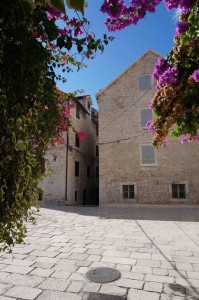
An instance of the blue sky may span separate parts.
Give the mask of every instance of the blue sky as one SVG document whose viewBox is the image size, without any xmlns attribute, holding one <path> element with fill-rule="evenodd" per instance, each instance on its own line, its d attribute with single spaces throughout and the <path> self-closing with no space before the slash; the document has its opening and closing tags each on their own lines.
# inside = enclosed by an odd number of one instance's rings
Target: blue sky
<svg viewBox="0 0 199 300">
<path fill-rule="evenodd" d="M 97 38 L 100 38 L 105 33 L 110 36 L 114 36 L 115 40 L 107 45 L 103 53 L 98 52 L 94 60 L 84 60 L 88 68 L 84 68 L 78 72 L 75 71 L 69 74 L 67 82 L 63 84 L 59 82 L 58 87 L 67 92 L 71 92 L 75 90 L 81 89 L 85 90 L 83 94 L 90 94 L 92 98 L 94 107 L 98 108 L 95 95 L 98 91 L 106 86 L 122 72 L 137 60 L 149 48 L 164 56 L 169 53 L 173 45 L 173 39 L 175 31 L 174 11 L 168 12 L 165 6 L 161 3 L 157 8 L 156 12 L 152 14 L 147 14 L 145 18 L 138 23 L 138 25 L 133 25 L 123 31 L 115 33 L 111 33 L 107 31 L 104 22 L 107 17 L 99 11 L 102 0 L 98 1 L 90 1 L 88 7 L 85 11 L 85 15 L 91 24 L 91 31 L 95 32 Z"/>
</svg>

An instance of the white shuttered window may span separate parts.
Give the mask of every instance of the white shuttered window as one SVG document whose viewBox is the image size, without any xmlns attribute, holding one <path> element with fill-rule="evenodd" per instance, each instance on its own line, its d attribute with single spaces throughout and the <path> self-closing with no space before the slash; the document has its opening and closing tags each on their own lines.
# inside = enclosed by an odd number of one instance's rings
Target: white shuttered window
<svg viewBox="0 0 199 300">
<path fill-rule="evenodd" d="M 139 75 L 139 79 L 138 77 L 139 83 L 139 91 L 145 91 L 150 89 L 152 85 L 151 84 L 151 76 L 150 74 L 147 74 L 143 75 Z"/>
<path fill-rule="evenodd" d="M 143 109 L 141 110 L 140 111 L 141 127 L 144 128 L 142 127 L 146 127 L 146 123 L 151 120 L 152 120 L 152 110 L 150 109 Z"/>
<path fill-rule="evenodd" d="M 142 145 L 141 148 L 142 164 L 143 165 L 155 165 L 156 161 L 155 160 L 155 148 L 154 150 L 153 146 L 149 145 Z"/>
</svg>

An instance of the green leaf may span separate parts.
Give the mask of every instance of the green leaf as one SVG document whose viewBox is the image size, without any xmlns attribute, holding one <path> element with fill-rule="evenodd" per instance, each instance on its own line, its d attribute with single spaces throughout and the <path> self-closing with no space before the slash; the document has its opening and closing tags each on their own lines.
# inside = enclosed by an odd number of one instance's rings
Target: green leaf
<svg viewBox="0 0 199 300">
<path fill-rule="evenodd" d="M 0 98 L 0 104 L 4 106 L 7 106 L 8 103 L 7 98 L 5 95 L 1 95 Z"/>
<path fill-rule="evenodd" d="M 68 49 L 66 50 L 70 50 L 72 47 L 72 41 L 70 41 L 69 40 L 65 43 L 65 47 Z"/>
<path fill-rule="evenodd" d="M 22 140 L 18 140 L 15 147 L 16 149 L 17 150 L 21 150 L 19 151 L 23 150 L 26 150 L 26 145 Z"/>
<path fill-rule="evenodd" d="M 46 4 L 47 3 L 50 5 L 48 6 L 53 6 L 58 10 L 64 13 L 66 13 L 64 4 L 64 0 L 46 0 Z"/>
<path fill-rule="evenodd" d="M 84 0 L 66 0 L 67 5 L 68 7 L 81 12 L 83 16 L 84 14 Z"/>
<path fill-rule="evenodd" d="M 83 48 L 80 44 L 79 46 L 78 44 L 77 49 L 79 53 L 82 52 Z"/>
</svg>

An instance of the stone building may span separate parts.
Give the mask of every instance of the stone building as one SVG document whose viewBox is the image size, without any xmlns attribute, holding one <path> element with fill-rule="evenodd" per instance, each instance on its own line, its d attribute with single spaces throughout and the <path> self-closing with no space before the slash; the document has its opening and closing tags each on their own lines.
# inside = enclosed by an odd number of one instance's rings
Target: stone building
<svg viewBox="0 0 199 300">
<path fill-rule="evenodd" d="M 99 170 L 98 163 L 98 111 L 91 107 L 92 105 L 92 101 L 90 96 L 81 96 L 69 101 L 69 104 L 74 103 L 76 107 L 71 110 L 73 126 L 77 132 L 86 131 L 87 135 L 86 141 L 81 141 L 73 130 L 69 130 L 69 133 L 65 135 L 66 146 L 59 146 L 57 149 L 57 159 L 54 161 L 53 157 L 50 151 L 45 155 L 48 160 L 48 163 L 46 167 L 46 174 L 53 171 L 52 176 L 46 176 L 43 180 L 40 185 L 43 191 L 42 199 L 45 203 L 60 202 L 65 203 L 68 205 L 94 205 L 98 204 L 99 184 L 99 178 L 98 174 Z"/>
<path fill-rule="evenodd" d="M 99 160 L 100 168 L 100 203 L 155 203 L 162 204 L 168 203 L 199 204 L 199 144 L 195 143 L 181 144 L 179 138 L 171 139 L 168 147 L 161 147 L 155 150 L 152 146 L 152 135 L 146 127 L 146 122 L 152 118 L 152 112 L 149 108 L 149 101 L 153 96 L 155 92 L 155 83 L 151 77 L 157 58 L 159 55 L 149 49 L 145 54 L 107 86 L 96 95 L 99 106 L 99 150 L 100 156 Z"/>
</svg>

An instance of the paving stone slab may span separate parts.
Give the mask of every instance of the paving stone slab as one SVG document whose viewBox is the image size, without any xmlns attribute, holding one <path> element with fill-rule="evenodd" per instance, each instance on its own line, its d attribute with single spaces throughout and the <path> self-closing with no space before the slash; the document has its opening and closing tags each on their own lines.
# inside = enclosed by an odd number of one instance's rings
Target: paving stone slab
<svg viewBox="0 0 199 300">
<path fill-rule="evenodd" d="M 60 270 L 58 271 L 54 271 L 54 272 L 51 276 L 51 277 L 64 279 L 68 279 L 71 275 L 73 273 L 69 272 Z"/>
<path fill-rule="evenodd" d="M 31 287 L 35 287 L 41 283 L 43 280 L 44 282 L 44 278 L 36 276 L 25 275 L 17 274 L 9 274 L 4 280 L 4 282 L 14 285 L 27 286 Z"/>
<path fill-rule="evenodd" d="M 3 263 L 7 265 L 12 265 L 21 266 L 28 267 L 32 265 L 34 263 L 31 261 L 26 260 L 12 259 L 5 259 L 1 261 Z"/>
<path fill-rule="evenodd" d="M 0 270 L 4 269 L 7 265 L 0 263 Z"/>
<path fill-rule="evenodd" d="M 0 295 L 1 295 L 6 292 L 6 291 L 12 287 L 12 285 L 9 285 L 4 283 L 0 283 Z"/>
<path fill-rule="evenodd" d="M 29 275 L 33 275 L 43 277 L 48 277 L 53 274 L 54 270 L 50 269 L 36 268 L 31 272 L 30 271 Z"/>
<path fill-rule="evenodd" d="M 144 299 L 149 300 L 159 300 L 160 296 L 158 293 L 147 292 L 142 290 L 130 289 L 128 293 L 127 300 L 146 300 Z"/>
<path fill-rule="evenodd" d="M 101 286 L 100 284 L 92 282 L 88 283 L 87 283 L 83 289 L 84 292 L 98 292 Z"/>
<path fill-rule="evenodd" d="M 72 281 L 68 287 L 67 290 L 67 292 L 74 293 L 79 293 L 81 290 L 84 284 L 84 282 L 82 281 Z"/>
<path fill-rule="evenodd" d="M 48 278 L 42 282 L 39 286 L 39 288 L 44 289 L 54 290 L 61 291 L 65 291 L 68 286 L 70 283 L 70 282 L 63 279 L 52 278 Z"/>
<path fill-rule="evenodd" d="M 41 289 L 28 287 L 20 286 L 14 286 L 14 287 L 7 291 L 4 295 L 7 296 L 14 297 L 26 300 L 32 300 L 36 299 L 36 298 L 42 291 Z"/>
<path fill-rule="evenodd" d="M 121 296 L 125 296 L 127 293 L 127 288 L 123 287 L 119 287 L 114 285 L 109 284 L 105 284 L 103 285 L 102 285 L 99 291 L 101 293 L 115 295 Z"/>
<path fill-rule="evenodd" d="M 17 266 L 19 265 L 14 266 L 16 265 L 8 265 L 6 268 L 2 269 L 2 272 L 16 273 L 19 274 L 27 274 L 33 270 L 33 267 Z"/>
</svg>

